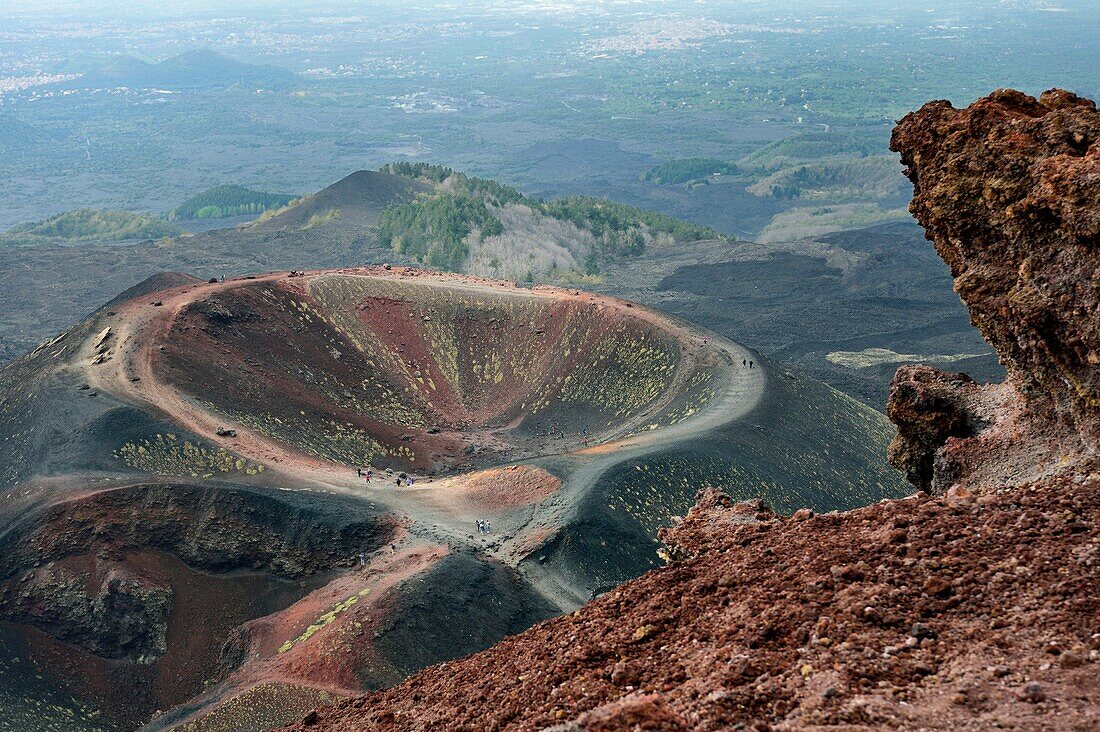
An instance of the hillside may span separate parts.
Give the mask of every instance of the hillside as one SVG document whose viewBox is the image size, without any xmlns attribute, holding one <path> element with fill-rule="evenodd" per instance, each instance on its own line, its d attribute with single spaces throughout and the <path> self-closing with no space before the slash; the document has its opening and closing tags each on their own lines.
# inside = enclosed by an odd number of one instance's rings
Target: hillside
<svg viewBox="0 0 1100 732">
<path fill-rule="evenodd" d="M 832 132 L 816 129 L 793 135 L 763 146 L 737 162 L 743 168 L 755 168 L 772 171 L 799 164 L 836 157 L 862 158 L 883 150 L 886 131 L 880 133 L 860 134 L 853 132 Z"/>
<path fill-rule="evenodd" d="M 181 235 L 184 231 L 173 224 L 145 215 L 122 211 L 90 209 L 79 209 L 54 215 L 42 221 L 18 225 L 0 234 L 0 245 L 27 246 L 56 243 L 75 243 L 85 241 L 119 241 L 156 238 Z"/>
<path fill-rule="evenodd" d="M 1074 315 L 1095 311 L 1100 222 L 1100 116 L 1092 103 L 1055 89 L 1037 100 L 1014 91 L 1000 91 L 961 111 L 936 101 L 901 120 L 892 139 L 915 186 L 914 210 L 942 256 L 952 262 L 960 295 L 1010 371 L 1005 384 L 981 387 L 965 376 L 920 365 L 897 371 L 889 411 L 898 428 L 890 461 L 925 492 L 845 513 L 822 515 L 806 510 L 781 518 L 759 503 L 737 503 L 716 490 L 704 490 L 689 515 L 661 534 L 673 563 L 608 593 L 568 617 L 554 619 L 459 662 L 427 668 L 399 686 L 311 712 L 291 729 L 344 731 L 497 728 L 520 730 L 928 729 L 933 730 L 1086 730 L 1100 719 L 1100 643 L 1097 636 L 1100 522 L 1100 404 L 1094 354 L 1100 346 L 1096 319 Z M 1057 261 L 1057 268 L 1032 269 L 1029 261 Z M 989 181 L 1007 182 L 990 196 Z"/>
<path fill-rule="evenodd" d="M 654 167 L 643 174 L 642 180 L 655 183 L 659 185 L 673 185 L 697 181 L 715 176 L 730 175 L 738 172 L 738 167 L 731 163 L 709 158 L 684 158 L 670 161 Z"/>
<path fill-rule="evenodd" d="M 403 163 L 386 166 L 384 170 L 433 187 L 435 192 L 382 212 L 379 241 L 400 254 L 411 254 L 417 261 L 447 270 L 527 281 L 585 281 L 584 276 L 597 276 L 603 263 L 638 257 L 649 249 L 703 240 L 724 239 L 716 231 L 682 222 L 665 215 L 606 200 L 583 196 L 569 196 L 545 200 L 528 198 L 515 189 L 493 181 L 472 177 L 441 166 Z"/>
<path fill-rule="evenodd" d="M 389 207 L 410 201 L 419 193 L 428 191 L 428 187 L 401 176 L 393 175 L 385 171 L 357 171 L 313 194 L 295 200 L 288 205 L 262 217 L 250 227 L 260 231 L 289 231 L 310 229 L 327 224 L 345 228 L 366 229 L 376 227 L 383 212 Z"/>
<path fill-rule="evenodd" d="M 168 212 L 165 216 L 169 221 L 203 219 L 217 219 L 254 214 L 260 214 L 272 209 L 277 209 L 287 205 L 297 197 L 291 195 L 262 192 L 251 190 L 242 186 L 226 184 L 213 187 L 188 199 Z"/>
<path fill-rule="evenodd" d="M 593 197 L 574 196 L 545 200 L 529 198 L 511 187 L 435 165 L 400 163 L 384 166 L 379 172 L 359 171 L 314 194 L 263 216 L 249 228 L 264 232 L 303 232 L 352 237 L 375 236 L 378 245 L 404 260 L 448 271 L 520 281 L 592 284 L 605 263 L 641 256 L 648 249 L 723 237 L 713 230 L 688 224 L 664 215 Z"/>
</svg>

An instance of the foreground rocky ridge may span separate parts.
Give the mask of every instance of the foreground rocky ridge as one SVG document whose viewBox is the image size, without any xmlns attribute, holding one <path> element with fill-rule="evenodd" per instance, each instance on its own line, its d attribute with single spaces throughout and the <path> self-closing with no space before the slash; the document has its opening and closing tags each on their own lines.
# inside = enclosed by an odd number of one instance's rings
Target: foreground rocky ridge
<svg viewBox="0 0 1100 732">
<path fill-rule="evenodd" d="M 1093 104 L 1057 90 L 1036 99 L 1003 90 L 962 111 L 936 101 L 901 122 L 893 140 L 917 188 L 913 208 L 956 275 L 957 289 L 1010 372 L 1005 386 L 981 387 L 965 376 L 923 367 L 902 368 L 895 380 L 889 413 L 900 428 L 891 459 L 917 486 L 942 489 L 841 514 L 798 512 L 788 520 L 708 491 L 683 522 L 662 535 L 673 563 L 613 591 L 570 616 L 549 621 L 464 660 L 427 669 L 397 687 L 307 715 L 294 729 L 547 729 L 564 730 L 785 728 L 1094 729 L 1100 724 L 1100 530 L 1100 464 L 1095 451 L 1100 420 L 1097 251 L 1100 228 L 1100 119 Z"/>
<path fill-rule="evenodd" d="M 307 717 L 295 729 L 361 730 L 457 729 L 668 730 L 791 727 L 845 724 L 894 728 L 1094 728 L 1099 689 L 1095 619 L 1100 609 L 1094 589 L 1100 579 L 1096 524 L 1100 513 L 1100 477 L 1078 483 L 1072 479 L 964 500 L 919 496 L 842 514 L 781 518 L 748 504 L 731 505 L 709 494 L 666 539 L 675 552 L 688 558 L 619 588 L 572 615 L 542 624 L 465 660 L 424 670 L 402 685 Z"/>
</svg>

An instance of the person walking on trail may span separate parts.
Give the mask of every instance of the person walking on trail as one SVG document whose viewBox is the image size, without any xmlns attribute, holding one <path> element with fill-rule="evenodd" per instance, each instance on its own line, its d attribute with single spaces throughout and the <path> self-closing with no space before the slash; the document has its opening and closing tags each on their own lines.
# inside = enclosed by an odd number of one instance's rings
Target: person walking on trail
<svg viewBox="0 0 1100 732">
<path fill-rule="evenodd" d="M 366 555 L 363 551 L 358 554 L 359 564 L 360 567 L 365 567 L 366 563 Z"/>
<path fill-rule="evenodd" d="M 358 468 L 356 468 L 357 477 L 363 477 L 363 473 L 362 469 Z"/>
<path fill-rule="evenodd" d="M 751 360 L 749 360 L 749 369 L 753 369 L 753 361 Z"/>
<path fill-rule="evenodd" d="M 482 520 L 477 518 L 476 523 L 477 531 L 479 534 L 483 533 L 483 529 Z"/>
</svg>

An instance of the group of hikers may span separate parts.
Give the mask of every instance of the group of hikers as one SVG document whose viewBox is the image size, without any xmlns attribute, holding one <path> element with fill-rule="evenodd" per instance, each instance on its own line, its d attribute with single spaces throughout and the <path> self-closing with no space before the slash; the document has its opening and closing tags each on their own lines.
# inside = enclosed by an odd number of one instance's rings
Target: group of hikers
<svg viewBox="0 0 1100 732">
<path fill-rule="evenodd" d="M 556 436 L 560 439 L 565 439 L 566 434 L 563 428 L 554 423 L 550 423 L 547 433 L 547 436 L 552 437 Z M 581 434 L 583 444 L 586 448 L 589 444 L 588 426 L 586 425 L 582 427 Z"/>
<path fill-rule="evenodd" d="M 395 485 L 399 487 L 403 486 L 410 486 L 414 485 L 416 479 L 412 476 L 405 473 L 400 473 L 395 479 Z M 367 482 L 371 482 L 374 476 L 373 470 L 369 468 L 365 470 L 360 468 L 356 468 L 357 477 L 362 478 Z M 392 472 L 388 470 L 386 472 Z"/>
<path fill-rule="evenodd" d="M 478 534 L 489 534 L 491 530 L 491 522 L 487 519 L 478 519 L 476 522 Z"/>
<path fill-rule="evenodd" d="M 357 556 L 359 565 L 360 568 L 364 568 L 367 564 L 368 555 L 367 552 L 359 552 Z M 396 543 L 389 544 L 390 554 L 393 555 L 396 553 Z"/>
</svg>

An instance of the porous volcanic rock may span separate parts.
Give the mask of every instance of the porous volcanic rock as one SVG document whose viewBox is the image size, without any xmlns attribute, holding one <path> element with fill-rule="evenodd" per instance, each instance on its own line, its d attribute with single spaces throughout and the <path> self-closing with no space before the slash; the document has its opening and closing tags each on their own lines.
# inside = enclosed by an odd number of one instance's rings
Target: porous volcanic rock
<svg viewBox="0 0 1100 732">
<path fill-rule="evenodd" d="M 983 388 L 966 378 L 921 367 L 901 370 L 895 382 L 890 414 L 901 427 L 893 461 L 918 483 L 944 489 L 942 497 L 924 493 L 844 513 L 799 512 L 787 519 L 707 490 L 679 526 L 662 533 L 672 563 L 607 593 L 569 616 L 547 621 L 466 659 L 425 669 L 399 686 L 311 713 L 295 730 L 397 730 L 812 729 L 1083 730 L 1100 728 L 1100 461 L 1095 452 L 1100 403 L 1097 399 L 1097 233 L 1100 228 L 1100 171 L 1097 167 L 1100 120 L 1093 104 L 1056 90 L 1038 100 L 1003 90 L 960 112 L 939 101 L 902 120 L 893 139 L 916 185 L 915 210 L 957 278 L 957 289 L 1010 371 L 1007 385 Z"/>
<path fill-rule="evenodd" d="M 898 433 L 892 442 L 888 454 L 889 462 L 903 472 L 907 479 L 916 486 L 926 490 L 932 488 L 936 451 L 951 438 L 963 438 L 975 435 L 982 423 L 973 403 L 981 389 L 967 374 L 946 372 L 926 365 L 916 364 L 899 369 L 893 381 L 887 415 L 898 426 Z"/>
<path fill-rule="evenodd" d="M 995 349 L 1006 368 L 1011 393 L 999 398 L 1021 401 L 1011 439 L 1019 446 L 1056 439 L 1062 452 L 1092 453 L 1100 437 L 1100 181 L 1100 113 L 1093 102 L 1056 88 L 1034 98 L 1013 90 L 1000 90 L 960 111 L 945 101 L 932 102 L 901 120 L 893 134 L 890 148 L 898 152 L 916 192 L 910 208 L 952 271 L 956 290 L 969 309 L 972 320 Z M 967 436 L 972 424 L 975 387 L 949 375 L 934 376 L 926 367 L 907 367 L 897 372 L 890 400 L 890 416 L 902 428 L 892 451 L 892 462 L 923 488 L 931 485 L 931 452 L 952 437 Z M 973 457 L 951 456 L 949 450 L 938 457 L 953 481 L 968 472 L 964 465 Z"/>
</svg>

